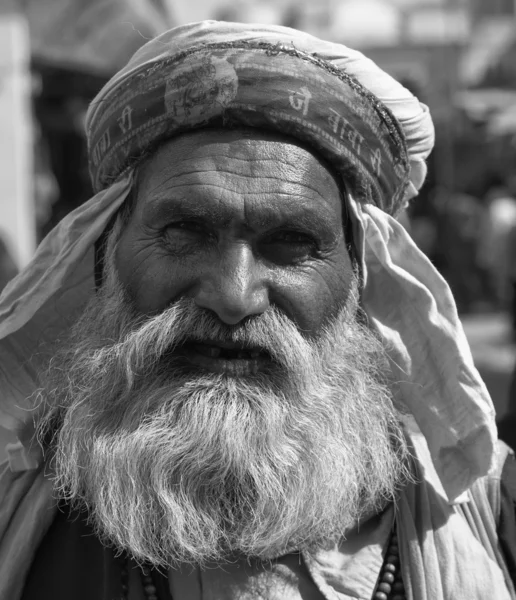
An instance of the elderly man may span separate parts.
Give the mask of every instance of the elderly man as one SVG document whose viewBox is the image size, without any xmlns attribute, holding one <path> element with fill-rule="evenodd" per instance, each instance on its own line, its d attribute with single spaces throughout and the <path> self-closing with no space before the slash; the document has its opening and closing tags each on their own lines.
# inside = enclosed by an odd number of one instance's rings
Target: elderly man
<svg viewBox="0 0 516 600">
<path fill-rule="evenodd" d="M 143 47 L 92 103 L 87 120 L 91 173 L 97 195 L 67 218 L 41 245 L 32 263 L 8 288 L 0 301 L 0 341 L 3 420 L 19 433 L 1 479 L 0 600 L 109 600 L 385 599 L 444 600 L 515 598 L 514 465 L 507 447 L 497 443 L 492 404 L 475 368 L 447 286 L 394 218 L 422 184 L 434 134 L 428 111 L 410 93 L 358 52 L 286 28 L 207 22 L 174 29 Z"/>
</svg>

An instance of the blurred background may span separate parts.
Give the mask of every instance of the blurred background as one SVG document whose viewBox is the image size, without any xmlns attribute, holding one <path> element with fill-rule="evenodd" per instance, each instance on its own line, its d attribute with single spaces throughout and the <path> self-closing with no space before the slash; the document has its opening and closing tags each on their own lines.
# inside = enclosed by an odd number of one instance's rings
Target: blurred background
<svg viewBox="0 0 516 600">
<path fill-rule="evenodd" d="M 403 218 L 405 227 L 451 285 L 478 366 L 492 394 L 499 416 L 510 411 L 510 382 L 516 357 L 516 0 L 0 0 L 0 289 L 29 261 L 38 243 L 61 218 L 91 196 L 83 124 L 88 103 L 107 80 L 148 39 L 173 26 L 205 18 L 283 24 L 360 49 L 430 106 L 436 126 L 437 144 L 429 162 L 429 177 L 420 195 Z"/>
</svg>

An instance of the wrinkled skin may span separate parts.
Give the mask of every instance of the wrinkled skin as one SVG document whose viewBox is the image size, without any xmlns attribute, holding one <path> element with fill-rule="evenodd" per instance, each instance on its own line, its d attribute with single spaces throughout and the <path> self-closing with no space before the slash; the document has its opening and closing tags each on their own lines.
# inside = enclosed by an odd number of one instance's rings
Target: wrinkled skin
<svg viewBox="0 0 516 600">
<path fill-rule="evenodd" d="M 307 337 L 314 336 L 346 304 L 352 273 L 352 265 L 347 248 L 343 227 L 342 195 L 332 174 L 316 156 L 286 137 L 252 131 L 204 130 L 179 137 L 164 144 L 140 169 L 135 204 L 117 250 L 116 264 L 121 280 L 137 310 L 146 315 L 158 313 L 182 297 L 193 298 L 197 306 L 211 310 L 227 325 L 235 325 L 275 304 Z"/>
</svg>

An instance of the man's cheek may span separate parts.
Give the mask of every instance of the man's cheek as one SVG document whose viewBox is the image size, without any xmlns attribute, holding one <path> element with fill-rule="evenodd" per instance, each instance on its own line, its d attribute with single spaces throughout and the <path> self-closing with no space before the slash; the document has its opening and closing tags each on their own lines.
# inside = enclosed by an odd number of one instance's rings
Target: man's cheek
<svg viewBox="0 0 516 600">
<path fill-rule="evenodd" d="M 138 311 L 144 314 L 151 314 L 163 310 L 181 295 L 182 290 L 188 287 L 190 277 L 185 277 L 191 270 L 181 269 L 178 261 L 171 258 L 160 246 L 156 240 L 138 240 L 133 242 L 121 242 L 117 250 L 116 263 L 121 284 L 127 292 Z"/>
<path fill-rule="evenodd" d="M 315 263 L 293 272 L 286 273 L 281 277 L 277 278 L 275 289 L 277 296 L 273 293 L 271 298 L 296 324 L 306 337 L 317 337 L 327 322 L 334 318 L 347 304 L 353 284 L 353 271 L 344 271 L 335 264 L 329 263 Z"/>
</svg>

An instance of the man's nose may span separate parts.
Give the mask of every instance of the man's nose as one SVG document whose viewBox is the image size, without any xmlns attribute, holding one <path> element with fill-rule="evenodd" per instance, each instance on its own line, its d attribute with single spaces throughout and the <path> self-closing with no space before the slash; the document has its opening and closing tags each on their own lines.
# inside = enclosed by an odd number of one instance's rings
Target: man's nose
<svg viewBox="0 0 516 600">
<path fill-rule="evenodd" d="M 208 309 L 216 313 L 220 320 L 229 325 L 235 325 L 247 317 L 263 313 L 269 306 L 269 300 L 266 280 L 260 273 L 261 269 L 254 256 L 251 248 L 244 244 L 235 244 L 225 249 L 218 256 L 218 260 L 210 263 L 209 267 L 205 271 L 195 297 L 196 304 L 200 307 Z"/>
</svg>

